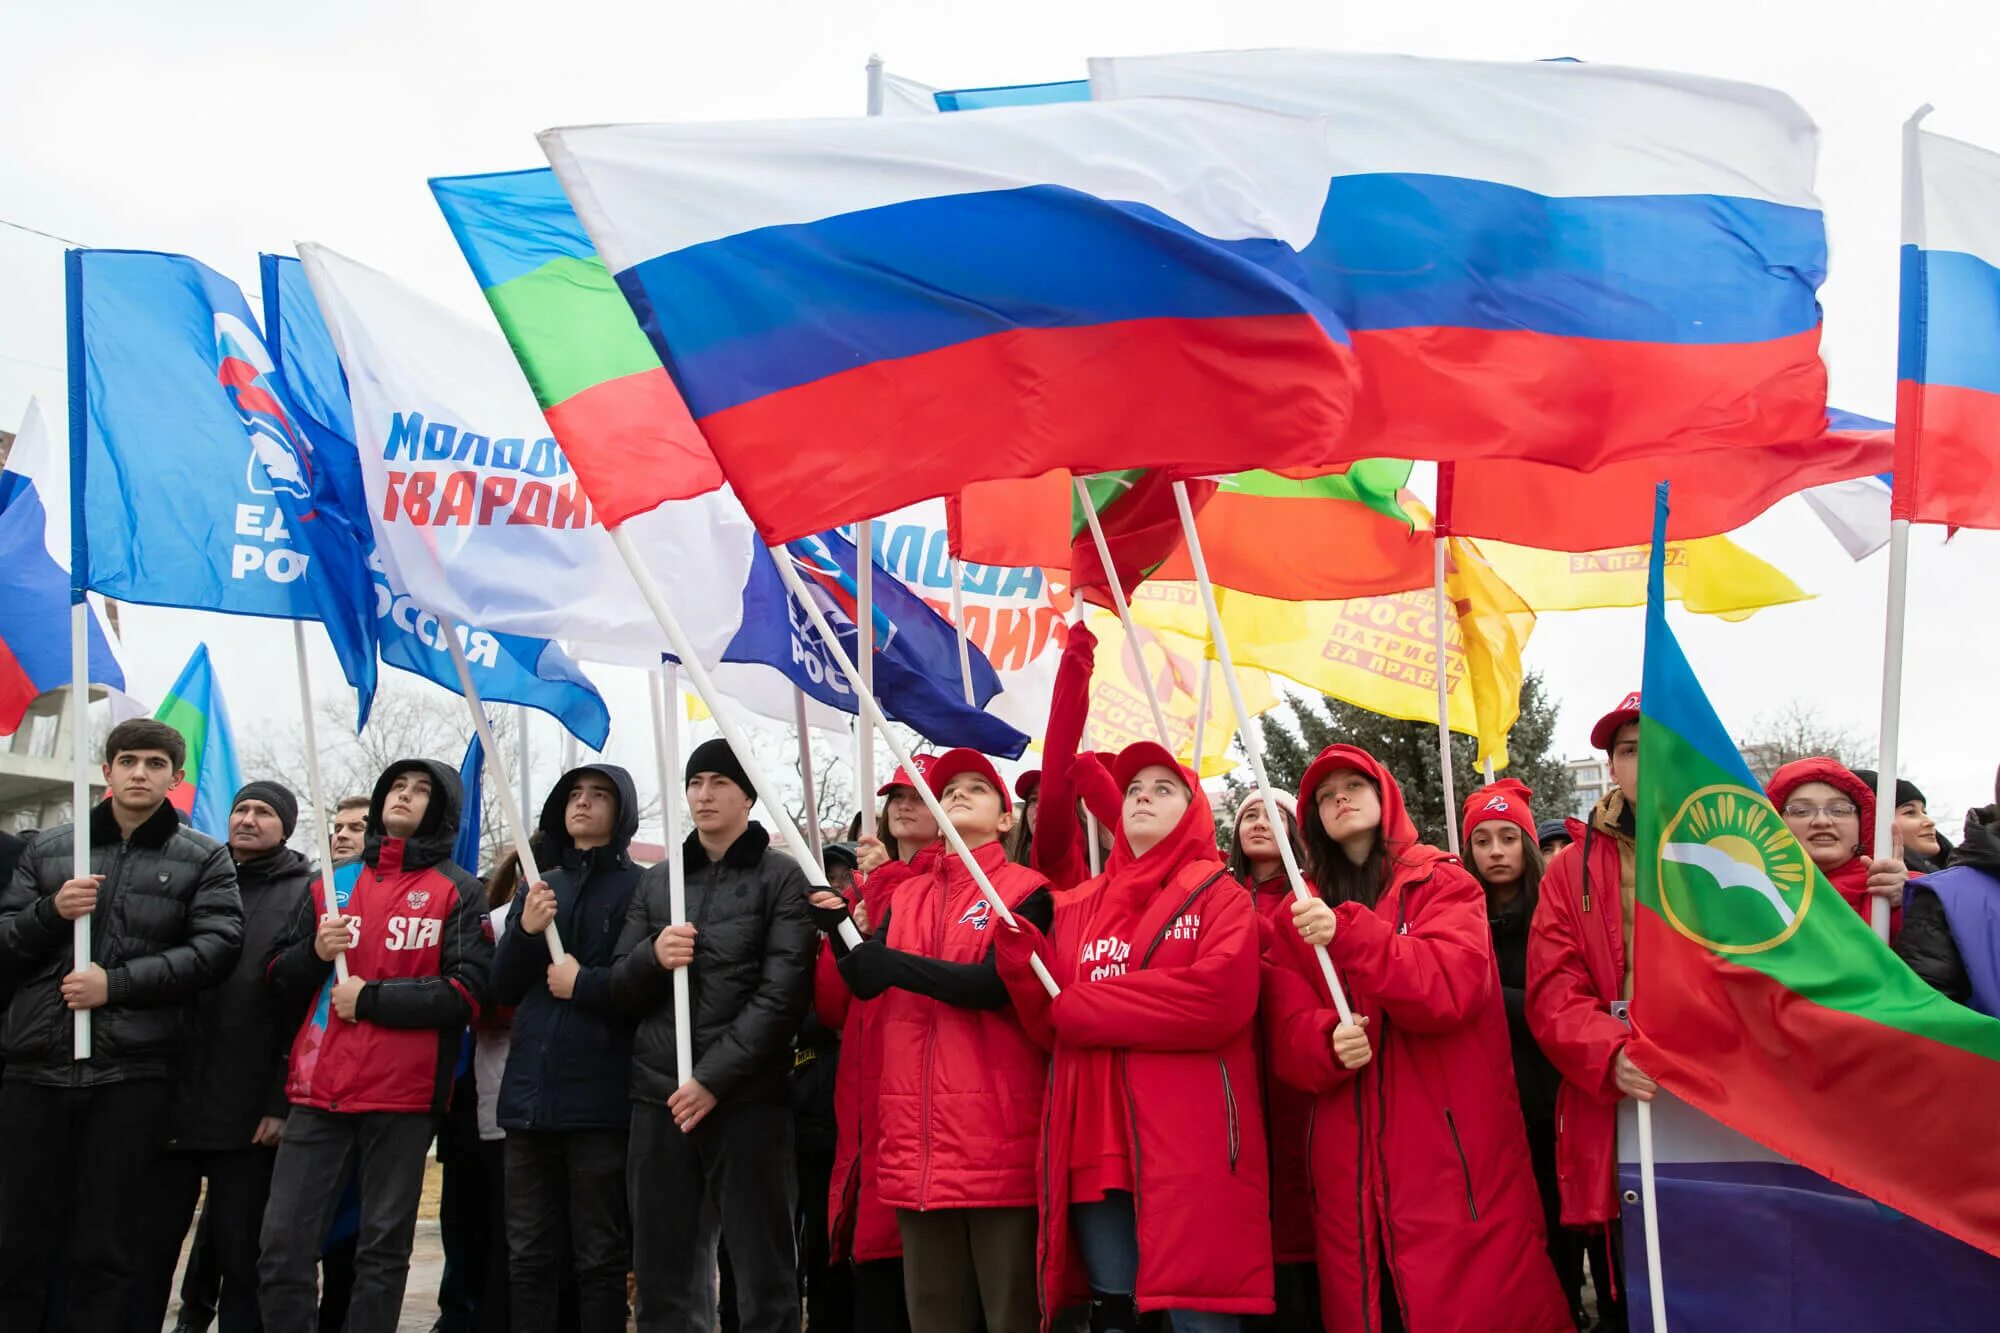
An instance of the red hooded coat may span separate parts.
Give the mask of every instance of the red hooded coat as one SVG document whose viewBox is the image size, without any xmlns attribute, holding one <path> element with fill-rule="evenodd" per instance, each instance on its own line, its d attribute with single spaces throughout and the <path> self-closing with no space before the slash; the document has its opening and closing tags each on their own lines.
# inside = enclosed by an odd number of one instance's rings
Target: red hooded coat
<svg viewBox="0 0 2000 1333">
<path fill-rule="evenodd" d="M 1774 772 L 1765 790 L 1769 799 L 1780 811 L 1798 787 L 1814 781 L 1832 786 L 1856 804 L 1862 847 L 1873 837 L 1876 814 L 1876 794 L 1856 774 L 1832 758 L 1812 757 L 1787 763 Z M 1871 856 L 1858 853 L 1832 870 L 1821 872 L 1843 899 L 1866 919 L 1872 919 L 1872 907 L 1866 892 Z M 1891 907 L 1891 939 L 1901 930 L 1902 907 L 1899 903 Z"/>
<path fill-rule="evenodd" d="M 1071 1147 L 1080 1094 L 1103 1071 L 1122 1091 L 1121 1122 L 1137 1221 L 1139 1261 L 1135 1295 L 1139 1308 L 1253 1314 L 1274 1310 L 1266 1149 L 1253 1034 L 1258 985 L 1257 918 L 1251 899 L 1227 873 L 1215 845 L 1211 808 L 1192 774 L 1179 770 L 1193 797 L 1175 830 L 1142 855 L 1134 855 L 1121 827 L 1108 871 L 1058 903 L 1049 939 L 1026 926 L 1000 935 L 999 965 L 1026 1030 L 1053 1051 L 1042 1141 L 1039 1266 L 1044 1286 L 1044 1327 L 1057 1309 L 1088 1299 L 1089 1289 L 1070 1227 Z M 1113 772 L 1121 781 L 1149 763 L 1179 768 L 1156 743 L 1139 743 L 1121 752 Z M 1052 1001 L 1028 967 L 1038 952 L 1064 992 Z"/>
<path fill-rule="evenodd" d="M 1392 1273 L 1406 1327 L 1428 1333 L 1555 1333 L 1572 1329 L 1567 1305 L 1546 1253 L 1544 1225 L 1514 1081 L 1511 1048 L 1481 888 L 1453 857 L 1420 843 L 1394 778 L 1362 749 L 1334 745 L 1314 763 L 1359 771 L 1378 785 L 1390 880 L 1373 909 L 1354 901 L 1336 905 L 1337 930 L 1329 950 L 1355 1013 L 1369 1017 L 1374 1058 L 1359 1071 L 1348 1071 L 1332 1056 L 1330 1037 L 1338 1022 L 1313 952 L 1291 925 L 1270 929 L 1264 980 L 1264 1033 L 1280 1078 L 1316 1095 L 1308 1135 L 1322 1313 L 1330 1333 L 1372 1333 L 1380 1327 L 1380 1271 Z M 1299 803 L 1308 808 L 1314 771 Z"/>
</svg>

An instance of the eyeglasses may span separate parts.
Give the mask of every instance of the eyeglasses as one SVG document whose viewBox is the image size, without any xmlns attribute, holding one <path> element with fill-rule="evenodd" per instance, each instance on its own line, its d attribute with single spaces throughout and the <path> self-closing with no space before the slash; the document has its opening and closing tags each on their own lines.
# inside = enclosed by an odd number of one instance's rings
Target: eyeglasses
<svg viewBox="0 0 2000 1333">
<path fill-rule="evenodd" d="M 1797 820 L 1811 820 L 1823 814 L 1834 820 L 1858 814 L 1858 808 L 1853 802 L 1837 801 L 1822 805 L 1816 805 L 1800 802 L 1787 803 L 1782 812 L 1785 818 Z"/>
</svg>

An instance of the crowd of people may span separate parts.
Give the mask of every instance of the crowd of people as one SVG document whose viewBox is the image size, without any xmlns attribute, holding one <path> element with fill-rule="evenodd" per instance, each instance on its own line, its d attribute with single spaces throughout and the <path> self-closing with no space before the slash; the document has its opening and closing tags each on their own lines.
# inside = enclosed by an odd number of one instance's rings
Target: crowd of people
<svg viewBox="0 0 2000 1333">
<path fill-rule="evenodd" d="M 179 1285 L 179 1328 L 387 1331 L 398 1328 L 431 1145 L 445 1177 L 439 1329 L 766 1331 L 1300 1330 L 1531 1333 L 1625 1326 L 1615 1142 L 1617 1104 L 1658 1091 L 1627 1051 L 1635 881 L 1639 698 L 1630 696 L 1595 725 L 1614 786 L 1581 820 L 1537 822 L 1526 786 L 1503 779 L 1465 799 L 1462 860 L 1420 840 L 1395 775 L 1362 748 L 1336 743 L 1312 760 L 1293 799 L 1245 799 L 1222 834 L 1202 783 L 1158 743 L 1079 754 L 1095 645 L 1079 626 L 1065 649 L 1041 766 L 1010 785 L 971 749 L 924 756 L 881 788 L 880 833 L 828 846 L 821 890 L 750 815 L 759 793 L 725 741 L 699 745 L 686 762 L 685 920 L 675 921 L 671 865 L 635 866 L 636 786 L 623 768 L 594 762 L 562 775 L 539 813 L 530 883 L 512 854 L 482 882 L 452 861 L 462 793 L 450 766 L 412 756 L 331 812 L 332 874 L 289 848 L 299 804 L 276 780 L 237 792 L 224 845 L 186 828 L 168 799 L 185 759 L 181 735 L 149 719 L 120 723 L 105 744 L 106 797 L 79 825 L 0 845 L 0 989 L 0 1328 L 160 1331 Z M 1871 858 L 1874 776 L 1810 758 L 1779 769 L 1767 793 L 1818 869 L 1857 911 L 1888 901 L 1900 957 L 1954 1001 L 2000 1013 L 2000 791 L 1949 846 L 1909 782 L 1897 791 L 1901 857 Z M 678 994 L 689 1007 L 692 1072 L 676 1053 Z M 75 966 L 72 923 L 89 918 L 91 962 Z M 980 873 L 946 845 L 928 791 Z M 73 876 L 75 836 L 89 839 L 91 875 Z"/>
</svg>

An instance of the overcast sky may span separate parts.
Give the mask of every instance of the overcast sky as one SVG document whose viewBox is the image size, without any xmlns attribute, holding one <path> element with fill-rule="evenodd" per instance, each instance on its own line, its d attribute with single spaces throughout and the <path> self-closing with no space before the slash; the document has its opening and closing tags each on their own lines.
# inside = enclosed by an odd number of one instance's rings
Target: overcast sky
<svg viewBox="0 0 2000 1333">
<path fill-rule="evenodd" d="M 1893 411 L 1900 121 L 1922 100 L 1939 107 L 1928 128 L 2000 148 L 2000 59 L 1989 4 L 1918 0 L 1686 0 L 1670 7 L 1581 0 L 1509 5 L 1453 0 L 1414 4 L 1029 0 L 763 0 L 718 5 L 347 0 L 338 5 L 247 3 L 15 3 L 0 6 L 0 217 L 89 244 L 189 252 L 255 290 L 255 254 L 317 239 L 475 314 L 485 307 L 424 184 L 428 176 L 541 165 L 532 134 L 553 125 L 646 120 L 762 118 L 860 113 L 865 58 L 878 51 L 893 71 L 937 85 L 964 86 L 1081 77 L 1086 56 L 1234 47 L 1302 46 L 1492 59 L 1560 56 L 1694 71 L 1773 85 L 1797 97 L 1823 128 L 1820 186 L 1833 246 L 1825 341 L 1834 404 L 1885 418 Z M 1733 625 L 1677 616 L 1681 638 L 1727 726 L 1740 736 L 1796 698 L 1836 724 L 1873 734 L 1879 701 L 1885 555 L 1854 565 L 1796 499 L 1750 526 L 1740 538 L 1819 597 Z M 2000 659 L 2000 534 L 1966 533 L 1950 544 L 1922 528 L 1914 539 L 1903 767 L 1951 817 L 1990 798 L 1999 751 L 1990 706 Z M 239 729 L 292 725 L 289 639 L 283 626 L 132 607 L 124 620 L 132 691 L 154 702 L 199 639 L 212 644 Z M 60 245 L 0 226 L 0 417 L 11 429 L 34 394 L 60 429 L 64 391 Z M 1585 753 L 1590 722 L 1640 679 L 1641 615 L 1635 609 L 1542 616 L 1528 654 L 1564 705 L 1561 739 L 1569 754 Z M 612 757 L 652 772 L 643 690 L 633 672 L 594 670 L 613 705 Z"/>
</svg>

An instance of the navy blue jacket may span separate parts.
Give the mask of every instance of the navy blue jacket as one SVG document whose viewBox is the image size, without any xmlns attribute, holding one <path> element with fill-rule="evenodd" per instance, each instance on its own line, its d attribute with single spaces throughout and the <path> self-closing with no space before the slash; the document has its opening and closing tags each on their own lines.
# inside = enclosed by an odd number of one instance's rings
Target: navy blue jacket
<svg viewBox="0 0 2000 1333">
<path fill-rule="evenodd" d="M 593 763 L 563 775 L 542 809 L 537 845 L 545 860 L 541 868 L 558 901 L 556 923 L 565 948 L 581 965 L 571 1000 L 557 1000 L 545 984 L 549 957 L 545 935 L 529 935 L 512 922 L 499 941 L 494 962 L 494 991 L 499 1004 L 515 1006 L 510 1049 L 497 1104 L 497 1123 L 507 1130 L 561 1131 L 626 1128 L 630 1119 L 629 1090 L 633 1021 L 614 1012 L 610 994 L 610 964 L 640 872 L 627 852 L 638 823 L 636 786 L 625 768 Z M 580 852 L 566 833 L 564 816 L 570 789 L 585 772 L 606 777 L 617 789 L 620 801 L 610 843 Z M 525 900 L 525 886 L 514 910 Z"/>
</svg>

